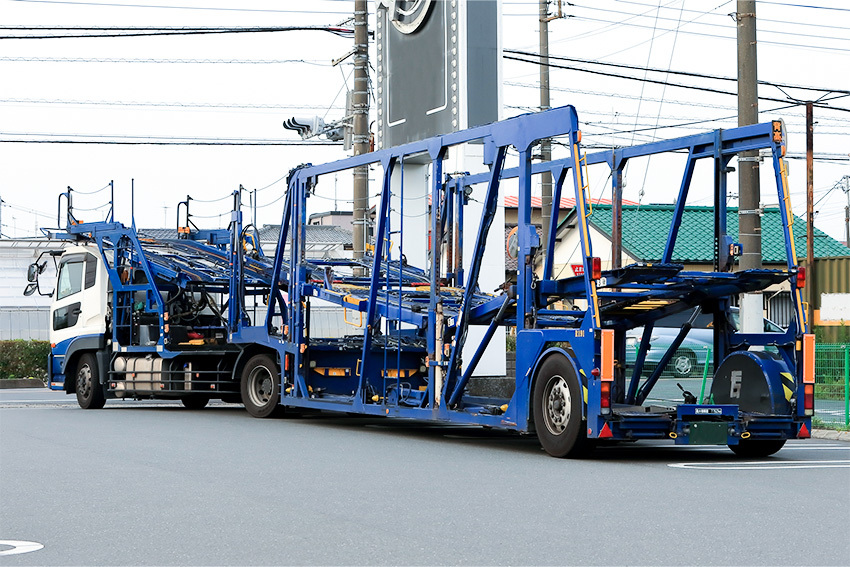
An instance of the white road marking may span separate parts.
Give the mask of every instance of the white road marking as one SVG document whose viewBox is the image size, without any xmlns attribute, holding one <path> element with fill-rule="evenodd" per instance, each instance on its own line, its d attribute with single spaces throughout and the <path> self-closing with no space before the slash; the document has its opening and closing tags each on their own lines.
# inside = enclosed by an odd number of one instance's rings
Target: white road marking
<svg viewBox="0 0 850 567">
<path fill-rule="evenodd" d="M 850 460 L 830 460 L 828 461 L 764 461 L 729 463 L 674 463 L 666 465 L 673 468 L 708 470 L 747 470 L 800 469 L 825 468 L 850 468 Z"/>
<path fill-rule="evenodd" d="M 41 544 L 36 542 L 9 540 L 0 540 L 0 546 L 13 546 L 9 549 L 0 551 L 0 556 L 20 554 L 37 551 L 45 547 Z"/>
</svg>

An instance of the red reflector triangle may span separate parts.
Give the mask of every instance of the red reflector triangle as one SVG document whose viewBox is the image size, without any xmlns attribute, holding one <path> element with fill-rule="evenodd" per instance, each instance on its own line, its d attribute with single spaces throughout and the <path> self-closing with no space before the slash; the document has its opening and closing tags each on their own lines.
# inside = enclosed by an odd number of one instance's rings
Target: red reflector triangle
<svg viewBox="0 0 850 567">
<path fill-rule="evenodd" d="M 605 423 L 599 434 L 598 438 L 612 438 L 613 436 L 612 432 L 608 424 L 606 423 Z"/>
<path fill-rule="evenodd" d="M 811 434 L 807 427 L 806 428 L 806 423 L 802 424 L 798 434 L 798 438 L 810 438 Z"/>
</svg>

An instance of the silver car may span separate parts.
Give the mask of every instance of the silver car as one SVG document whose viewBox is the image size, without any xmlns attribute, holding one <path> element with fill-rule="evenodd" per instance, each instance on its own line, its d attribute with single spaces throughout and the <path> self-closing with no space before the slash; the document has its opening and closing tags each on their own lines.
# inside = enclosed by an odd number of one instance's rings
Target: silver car
<svg viewBox="0 0 850 567">
<path fill-rule="evenodd" d="M 713 316 L 700 312 L 692 324 L 692 328 L 663 371 L 661 376 L 670 376 L 681 379 L 702 377 L 708 363 L 709 376 L 713 370 L 712 352 L 713 348 Z M 678 335 L 681 328 L 691 317 L 695 310 L 691 309 L 657 320 L 650 339 L 650 347 L 645 358 L 643 375 L 651 375 L 670 346 Z M 643 332 L 643 326 L 629 330 L 626 334 L 627 366 L 633 367 Z M 781 327 L 768 319 L 764 319 L 764 332 L 785 332 Z M 733 326 L 738 330 L 739 309 L 735 307 L 730 309 Z"/>
</svg>

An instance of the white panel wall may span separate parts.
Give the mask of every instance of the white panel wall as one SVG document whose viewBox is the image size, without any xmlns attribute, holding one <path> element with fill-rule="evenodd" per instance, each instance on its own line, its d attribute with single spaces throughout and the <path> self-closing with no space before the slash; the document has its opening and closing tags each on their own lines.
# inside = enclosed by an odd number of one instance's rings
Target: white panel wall
<svg viewBox="0 0 850 567">
<path fill-rule="evenodd" d="M 23 296 L 23 291 L 27 284 L 27 267 L 34 262 L 43 250 L 60 248 L 59 244 L 45 240 L 19 239 L 1 239 L 0 244 L 0 340 L 23 339 L 47 340 L 50 297 L 44 297 L 37 294 L 27 297 Z M 41 288 L 44 292 L 52 291 L 55 275 L 51 257 L 45 257 L 47 268 L 40 278 Z"/>
</svg>

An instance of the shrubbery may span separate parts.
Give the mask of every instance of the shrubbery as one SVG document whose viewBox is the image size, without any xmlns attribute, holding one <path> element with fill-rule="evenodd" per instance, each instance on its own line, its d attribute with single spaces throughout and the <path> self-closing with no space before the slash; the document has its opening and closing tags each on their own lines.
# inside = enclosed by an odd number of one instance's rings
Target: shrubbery
<svg viewBox="0 0 850 567">
<path fill-rule="evenodd" d="M 25 340 L 11 340 L 7 341 L 0 341 L 0 379 L 28 378 L 32 377 L 44 379 L 47 374 L 47 357 L 50 350 L 50 345 L 47 341 Z"/>
</svg>

